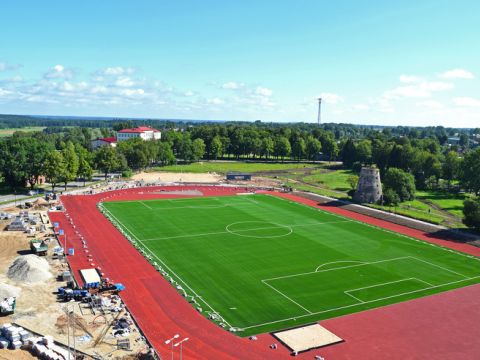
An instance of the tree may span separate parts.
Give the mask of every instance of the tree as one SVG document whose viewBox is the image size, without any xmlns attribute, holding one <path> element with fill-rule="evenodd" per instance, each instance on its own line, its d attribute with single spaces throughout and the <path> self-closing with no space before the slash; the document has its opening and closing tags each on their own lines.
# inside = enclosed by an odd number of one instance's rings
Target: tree
<svg viewBox="0 0 480 360">
<path fill-rule="evenodd" d="M 304 139 L 300 137 L 294 142 L 293 141 L 292 150 L 292 155 L 298 160 L 296 161 L 300 161 L 300 159 L 304 158 L 306 151 L 306 144 Z"/>
<path fill-rule="evenodd" d="M 315 160 L 320 152 L 322 148 L 322 145 L 320 141 L 312 136 L 307 137 L 306 146 L 306 154 L 308 159 L 311 160 Z"/>
<path fill-rule="evenodd" d="M 270 155 L 274 153 L 274 142 L 272 138 L 270 137 L 265 137 L 262 139 L 261 148 L 261 155 L 268 159 Z"/>
<path fill-rule="evenodd" d="M 352 175 L 347 178 L 347 182 L 350 186 L 351 190 L 356 190 L 359 178 L 357 175 Z"/>
<path fill-rule="evenodd" d="M 341 156 L 344 166 L 351 168 L 357 157 L 355 144 L 351 138 L 349 138 L 343 145 L 341 152 Z"/>
<path fill-rule="evenodd" d="M 121 164 L 116 152 L 115 149 L 109 146 L 102 146 L 96 151 L 95 156 L 95 163 L 98 169 L 102 171 L 105 176 L 105 180 L 107 179 L 108 173 L 113 171 L 119 168 Z"/>
<path fill-rule="evenodd" d="M 87 179 L 88 180 L 92 180 L 93 170 L 89 161 L 88 162 L 87 158 L 82 156 L 83 157 L 79 157 L 79 159 L 78 176 L 82 178 L 84 183 L 84 188 L 86 184 Z"/>
<path fill-rule="evenodd" d="M 338 148 L 337 144 L 333 135 L 333 133 L 329 132 L 325 132 L 321 135 L 320 140 L 322 147 L 323 153 L 328 157 L 330 161 L 335 159 L 337 157 L 338 153 Z"/>
<path fill-rule="evenodd" d="M 0 170 L 5 183 L 12 188 L 24 187 L 29 176 L 27 170 L 27 145 L 28 139 L 15 136 L 4 141 L 0 145 Z"/>
<path fill-rule="evenodd" d="M 62 179 L 62 175 L 66 172 L 66 164 L 63 156 L 61 152 L 56 150 L 53 150 L 48 153 L 45 160 L 44 171 L 47 181 L 51 183 L 52 187 L 52 191 L 55 191 L 56 184 Z"/>
<path fill-rule="evenodd" d="M 33 190 L 38 181 L 39 177 L 43 175 L 44 167 L 47 154 L 51 150 L 49 144 L 44 141 L 39 140 L 35 138 L 30 138 L 26 144 L 26 150 L 27 156 L 26 158 L 25 169 L 28 183 Z"/>
<path fill-rule="evenodd" d="M 65 164 L 65 168 L 61 175 L 61 180 L 64 184 L 65 191 L 67 187 L 68 182 L 76 179 L 78 171 L 79 165 L 78 155 L 77 157 L 73 143 L 69 142 L 66 146 L 62 153 L 64 160 Z"/>
<path fill-rule="evenodd" d="M 386 189 L 386 190 L 383 195 L 383 199 L 384 201 L 387 205 L 396 206 L 400 203 L 400 199 L 397 193 L 392 189 Z"/>
<path fill-rule="evenodd" d="M 476 197 L 478 198 L 472 199 L 468 199 L 464 201 L 464 206 L 463 211 L 464 217 L 463 222 L 465 225 L 478 231 L 480 231 L 480 198 Z"/>
<path fill-rule="evenodd" d="M 356 161 L 358 161 L 363 164 L 371 164 L 372 160 L 372 145 L 370 140 L 362 140 L 355 146 L 356 154 Z"/>
<path fill-rule="evenodd" d="M 220 136 L 217 135 L 212 139 L 210 147 L 210 154 L 215 160 L 223 154 L 223 145 Z"/>
<path fill-rule="evenodd" d="M 385 192 L 390 189 L 397 194 L 401 202 L 415 199 L 415 190 L 416 192 L 414 176 L 400 169 L 396 168 L 389 168 L 385 174 L 383 184 L 384 184 Z"/>
<path fill-rule="evenodd" d="M 477 150 L 472 150 L 466 153 L 460 167 L 460 181 L 462 186 L 468 191 L 473 192 L 477 197 L 480 193 L 480 148 L 475 149 Z"/>
<path fill-rule="evenodd" d="M 274 149 L 275 156 L 279 157 L 283 157 L 282 158 L 283 161 L 284 157 L 289 156 L 291 152 L 291 146 L 289 141 L 287 137 L 283 136 L 277 136 L 279 137 L 275 138 Z"/>
<path fill-rule="evenodd" d="M 204 155 L 205 153 L 205 144 L 203 140 L 199 138 L 196 138 L 192 143 L 192 148 L 193 160 L 196 161 L 200 160 Z"/>
<path fill-rule="evenodd" d="M 174 164 L 176 160 L 175 156 L 173 152 L 171 144 L 168 142 L 159 142 L 158 145 L 157 161 L 163 166 Z"/>
<path fill-rule="evenodd" d="M 469 144 L 469 138 L 467 134 L 462 132 L 459 137 L 459 145 L 463 148 L 468 148 Z"/>
<path fill-rule="evenodd" d="M 457 153 L 452 151 L 451 151 L 446 154 L 444 162 L 442 167 L 443 177 L 447 182 L 449 190 L 452 183 L 450 182 L 458 177 L 461 161 Z"/>
</svg>

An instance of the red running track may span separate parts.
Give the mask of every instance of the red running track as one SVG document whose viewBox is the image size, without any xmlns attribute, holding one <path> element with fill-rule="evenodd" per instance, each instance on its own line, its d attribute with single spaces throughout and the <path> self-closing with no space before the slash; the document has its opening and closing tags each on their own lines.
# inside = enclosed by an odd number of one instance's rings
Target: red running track
<svg viewBox="0 0 480 360">
<path fill-rule="evenodd" d="M 51 222 L 58 221 L 66 233 L 69 247 L 74 247 L 76 254 L 68 258 L 76 278 L 81 282 L 79 269 L 97 266 L 111 279 L 127 286 L 121 296 L 144 333 L 160 355 L 166 358 L 170 356 L 170 349 L 163 341 L 177 333 L 191 339 L 185 344 L 184 353 L 185 359 L 277 359 L 290 357 L 287 349 L 281 346 L 275 351 L 267 347 L 276 340 L 269 334 L 258 335 L 258 342 L 240 338 L 218 327 L 198 313 L 146 260 L 97 209 L 96 204 L 100 201 L 125 200 L 178 197 L 179 195 L 159 193 L 159 190 L 199 190 L 206 196 L 232 195 L 246 190 L 242 188 L 185 186 L 121 190 L 94 195 L 62 196 L 67 213 L 54 212 L 50 213 Z M 480 321 L 480 286 L 477 285 L 385 307 L 323 321 L 320 323 L 347 341 L 343 343 L 304 353 L 297 358 L 311 359 L 318 354 L 330 359 L 422 359 L 434 357 L 438 359 L 478 359 L 480 352 L 480 344 L 477 340 L 478 325 Z M 313 201 L 287 194 L 271 193 L 368 223 L 479 256 L 480 249 L 465 245 L 434 238 L 425 233 L 334 207 L 318 205 Z M 87 248 L 83 249 L 82 236 Z"/>
</svg>

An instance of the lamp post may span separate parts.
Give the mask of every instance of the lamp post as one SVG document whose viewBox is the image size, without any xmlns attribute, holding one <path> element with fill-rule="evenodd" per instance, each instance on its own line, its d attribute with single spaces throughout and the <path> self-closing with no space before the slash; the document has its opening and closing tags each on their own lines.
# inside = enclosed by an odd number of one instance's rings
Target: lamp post
<svg viewBox="0 0 480 360">
<path fill-rule="evenodd" d="M 175 344 L 174 343 L 174 347 L 176 347 L 180 345 L 180 360 L 182 360 L 182 350 L 183 344 L 182 346 L 183 342 L 184 342 L 189 340 L 188 336 L 187 338 L 185 338 L 179 342 Z"/>
<path fill-rule="evenodd" d="M 165 345 L 166 344 L 168 345 L 170 342 L 171 344 L 171 359 L 173 360 L 173 340 L 179 338 L 180 335 L 179 334 L 175 334 L 173 337 L 165 341 Z"/>
</svg>

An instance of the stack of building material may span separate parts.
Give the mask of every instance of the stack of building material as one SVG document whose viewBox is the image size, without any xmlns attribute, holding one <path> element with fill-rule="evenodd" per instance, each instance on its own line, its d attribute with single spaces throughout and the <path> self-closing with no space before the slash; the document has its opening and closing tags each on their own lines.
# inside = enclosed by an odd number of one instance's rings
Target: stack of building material
<svg viewBox="0 0 480 360">
<path fill-rule="evenodd" d="M 55 344 L 52 337 L 48 336 L 43 337 L 30 339 L 30 344 L 33 354 L 37 356 L 42 359 L 63 360 L 73 359 L 74 357 L 72 353 L 65 349 Z"/>
<path fill-rule="evenodd" d="M 8 231 L 27 231 L 28 229 L 28 222 L 21 216 L 17 216 L 9 225 L 8 227 Z"/>
<path fill-rule="evenodd" d="M 13 349 L 18 349 L 22 346 L 27 344 L 32 335 L 27 331 L 21 327 L 16 326 L 6 323 L 1 327 L 2 339 L 0 339 L 0 343 L 5 347 L 5 345 Z M 6 340 L 6 345 L 5 343 Z"/>
</svg>

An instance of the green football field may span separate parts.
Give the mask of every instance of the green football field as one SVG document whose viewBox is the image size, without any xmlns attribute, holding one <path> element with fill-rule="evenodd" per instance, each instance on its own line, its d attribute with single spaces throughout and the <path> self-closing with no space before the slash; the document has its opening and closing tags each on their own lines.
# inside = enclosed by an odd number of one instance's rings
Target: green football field
<svg viewBox="0 0 480 360">
<path fill-rule="evenodd" d="M 148 258 L 163 269 L 164 275 L 196 302 L 193 306 L 202 308 L 204 314 L 229 329 L 233 328 L 243 336 L 286 328 L 399 302 L 480 282 L 480 263 L 477 258 L 304 205 L 270 195 L 239 195 L 235 196 L 188 198 L 165 200 L 106 202 L 101 205 L 117 226 L 141 247 Z"/>
</svg>

